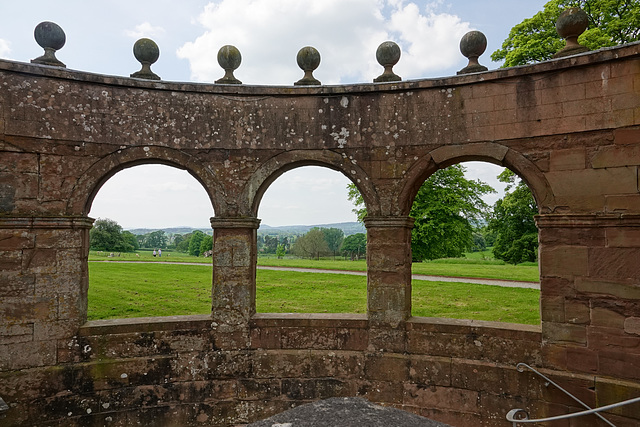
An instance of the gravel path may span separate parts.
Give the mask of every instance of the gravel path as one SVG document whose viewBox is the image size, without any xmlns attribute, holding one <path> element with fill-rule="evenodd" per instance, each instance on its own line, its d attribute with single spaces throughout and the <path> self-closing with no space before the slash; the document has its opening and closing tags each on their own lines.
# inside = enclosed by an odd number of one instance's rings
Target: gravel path
<svg viewBox="0 0 640 427">
<path fill-rule="evenodd" d="M 413 274 L 411 279 L 418 280 L 430 281 L 451 282 L 466 283 L 488 285 L 506 287 L 523 288 L 540 289 L 539 282 L 526 282 L 505 280 L 459 277 L 436 276 Z M 283 267 L 259 266 L 256 268 L 260 269 L 282 271 L 291 271 L 317 273 L 340 274 L 356 275 L 361 276 L 366 276 L 366 272 L 362 271 L 329 270 L 321 269 L 300 268 L 292 267 Z"/>
</svg>

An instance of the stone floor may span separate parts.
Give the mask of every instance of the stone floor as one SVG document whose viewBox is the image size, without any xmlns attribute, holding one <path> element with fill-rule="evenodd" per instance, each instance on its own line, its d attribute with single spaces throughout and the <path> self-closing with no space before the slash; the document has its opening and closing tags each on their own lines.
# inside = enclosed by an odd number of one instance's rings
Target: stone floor
<svg viewBox="0 0 640 427">
<path fill-rule="evenodd" d="M 451 427 L 446 424 L 431 420 L 402 410 L 375 405 L 362 398 L 332 398 L 302 405 L 264 420 L 247 425 L 246 427 L 394 427 L 398 426 L 407 427 Z"/>
</svg>

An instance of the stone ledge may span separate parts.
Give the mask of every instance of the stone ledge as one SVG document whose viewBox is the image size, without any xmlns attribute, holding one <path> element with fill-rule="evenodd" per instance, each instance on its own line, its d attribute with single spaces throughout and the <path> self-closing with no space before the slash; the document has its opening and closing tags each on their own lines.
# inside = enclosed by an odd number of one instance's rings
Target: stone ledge
<svg viewBox="0 0 640 427">
<path fill-rule="evenodd" d="M 493 332 L 496 330 L 503 330 L 509 333 L 516 332 L 524 335 L 531 334 L 541 334 L 541 326 L 537 325 L 529 325 L 499 322 L 475 320 L 442 318 L 420 317 L 411 317 L 407 322 L 407 330 L 422 331 L 447 331 L 451 332 L 456 330 L 461 331 L 472 329 L 478 330 L 483 329 L 487 329 Z"/>
<path fill-rule="evenodd" d="M 99 320 L 89 321 L 80 327 L 78 335 L 82 336 L 103 335 L 142 332 L 184 330 L 204 330 L 211 329 L 213 320 L 210 315 L 187 315 L 183 316 L 151 317 Z"/>
<path fill-rule="evenodd" d="M 552 214 L 538 215 L 535 217 L 536 223 L 539 228 L 577 228 L 600 227 L 640 227 L 640 214 L 619 214 L 597 213 L 595 214 L 580 214 L 572 215 Z"/>
<path fill-rule="evenodd" d="M 295 327 L 320 327 L 343 328 L 358 328 L 363 329 L 368 327 L 368 318 L 366 314 L 334 313 L 322 314 L 314 313 L 257 313 L 252 317 L 251 322 L 252 328 Z"/>
<path fill-rule="evenodd" d="M 222 85 L 205 83 L 150 81 L 119 76 L 113 76 L 6 60 L 0 60 L 0 70 L 30 75 L 115 86 L 158 90 L 217 94 L 243 98 L 248 102 L 256 101 L 253 97 L 278 96 L 308 96 L 353 95 L 377 92 L 390 92 L 423 89 L 439 89 L 463 86 L 475 83 L 486 83 L 516 77 L 546 73 L 558 73 L 566 69 L 574 69 L 578 67 L 589 67 L 604 62 L 617 61 L 640 56 L 640 42 L 625 45 L 607 48 L 563 58 L 559 58 L 530 65 L 513 67 L 466 75 L 383 83 L 360 83 L 348 85 L 322 86 L 278 86 L 256 85 Z"/>
<path fill-rule="evenodd" d="M 82 216 L 54 217 L 24 217 L 0 216 L 0 229 L 90 229 L 93 225 L 94 219 Z"/>
</svg>

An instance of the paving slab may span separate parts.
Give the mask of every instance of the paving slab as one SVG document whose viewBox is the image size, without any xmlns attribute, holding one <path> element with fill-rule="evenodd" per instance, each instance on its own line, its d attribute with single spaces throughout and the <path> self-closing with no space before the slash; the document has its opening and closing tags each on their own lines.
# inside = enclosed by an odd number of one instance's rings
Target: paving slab
<svg viewBox="0 0 640 427">
<path fill-rule="evenodd" d="M 401 427 L 451 427 L 451 426 L 402 410 L 376 405 L 363 398 L 350 397 L 346 398 L 331 398 L 299 406 L 261 421 L 249 424 L 245 427 Z"/>
</svg>

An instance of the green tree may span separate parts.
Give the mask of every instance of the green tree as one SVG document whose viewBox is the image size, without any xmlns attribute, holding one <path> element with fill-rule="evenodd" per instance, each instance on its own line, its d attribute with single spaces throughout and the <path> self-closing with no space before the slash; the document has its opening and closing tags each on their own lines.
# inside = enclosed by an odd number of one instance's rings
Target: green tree
<svg viewBox="0 0 640 427">
<path fill-rule="evenodd" d="M 354 183 L 347 184 L 348 195 L 347 196 L 349 201 L 351 201 L 355 206 L 352 212 L 356 214 L 357 220 L 362 223 L 367 214 L 367 210 L 365 206 L 364 200 L 360 192 Z"/>
<path fill-rule="evenodd" d="M 176 243 L 176 250 L 180 252 L 187 253 L 188 253 L 189 249 L 189 246 L 192 235 L 192 233 L 186 233 L 188 234 L 181 235 L 181 239 Z"/>
<path fill-rule="evenodd" d="M 464 177 L 465 168 L 459 164 L 437 171 L 422 184 L 415 198 L 409 215 L 416 219 L 412 233 L 412 247 L 413 259 L 417 261 L 447 257 L 460 257 L 473 243 L 473 230 L 487 214 L 489 208 L 483 200 L 482 196 L 496 191 L 492 187 L 478 180 L 469 180 Z M 349 199 L 357 204 L 355 211 L 360 219 L 366 216 L 366 209 L 363 205 L 362 197 L 357 192 L 355 185 L 351 184 L 349 188 Z"/>
<path fill-rule="evenodd" d="M 412 232 L 412 250 L 414 260 L 422 260 L 449 257 L 460 257 L 473 243 L 473 235 L 474 225 L 478 225 L 481 219 L 487 215 L 488 207 L 481 197 L 496 190 L 479 180 L 467 180 L 464 176 L 465 169 L 462 165 L 458 164 L 445 169 L 438 170 L 420 188 L 412 206 L 410 214 L 416 220 Z"/>
<path fill-rule="evenodd" d="M 325 240 L 327 243 L 329 250 L 333 253 L 334 259 L 336 254 L 340 249 L 341 246 L 344 239 L 344 234 L 343 230 L 336 228 L 321 228 L 324 235 Z"/>
<path fill-rule="evenodd" d="M 503 182 L 509 183 L 504 197 L 496 202 L 491 220 L 489 222 L 489 230 L 495 232 L 496 236 L 493 251 L 494 257 L 513 264 L 529 261 L 533 262 L 537 259 L 538 237 L 538 231 L 534 219 L 537 212 L 537 207 L 531 192 L 525 183 L 517 178 L 515 174 L 509 170 L 505 170 L 498 178 Z"/>
<path fill-rule="evenodd" d="M 564 47 L 564 42 L 557 33 L 555 24 L 560 14 L 569 7 L 581 7 L 589 17 L 589 28 L 579 37 L 578 42 L 591 50 L 633 42 L 640 39 L 640 0 L 552 0 L 546 3 L 543 10 L 512 28 L 507 39 L 503 43 L 501 48 L 492 53 L 491 58 L 494 62 L 504 60 L 504 67 L 529 64 L 534 62 L 548 60 L 558 51 Z"/>
<path fill-rule="evenodd" d="M 265 235 L 264 238 L 264 251 L 267 253 L 275 253 L 277 248 L 278 242 L 278 238 L 277 236 Z"/>
<path fill-rule="evenodd" d="M 125 252 L 132 251 L 135 249 L 129 241 L 130 237 L 123 237 L 123 231 L 121 226 L 116 221 L 109 219 L 102 219 L 98 218 L 95 222 L 90 232 L 90 249 L 104 251 Z"/>
<path fill-rule="evenodd" d="M 166 248 L 167 242 L 167 237 L 164 230 L 158 230 L 153 232 L 152 232 L 145 235 L 145 246 L 148 248 Z"/>
<path fill-rule="evenodd" d="M 302 236 L 298 237 L 292 247 L 292 250 L 295 255 L 302 257 L 314 258 L 318 259 L 323 255 L 330 253 L 330 251 L 321 229 L 315 227 Z"/>
<path fill-rule="evenodd" d="M 192 234 L 189 243 L 188 251 L 189 255 L 198 256 L 200 255 L 200 247 L 205 235 L 202 231 L 196 230 Z"/>
<path fill-rule="evenodd" d="M 366 254 L 366 234 L 362 233 L 358 233 L 356 234 L 350 235 L 344 238 L 341 248 L 341 252 L 352 260 L 359 259 Z"/>
<path fill-rule="evenodd" d="M 132 233 L 129 231 L 123 231 L 122 233 L 122 237 L 124 242 L 128 247 L 127 253 L 128 252 L 133 252 L 138 250 L 139 249 L 139 245 L 138 241 L 137 236 Z"/>
<path fill-rule="evenodd" d="M 276 255 L 278 259 L 282 259 L 285 256 L 286 252 L 285 245 L 283 244 L 279 244 L 277 247 L 276 251 Z"/>
<path fill-rule="evenodd" d="M 200 254 L 204 254 L 205 252 L 213 250 L 212 249 L 212 236 L 205 234 L 202 239 L 200 246 L 200 251 L 199 249 Z"/>
</svg>

